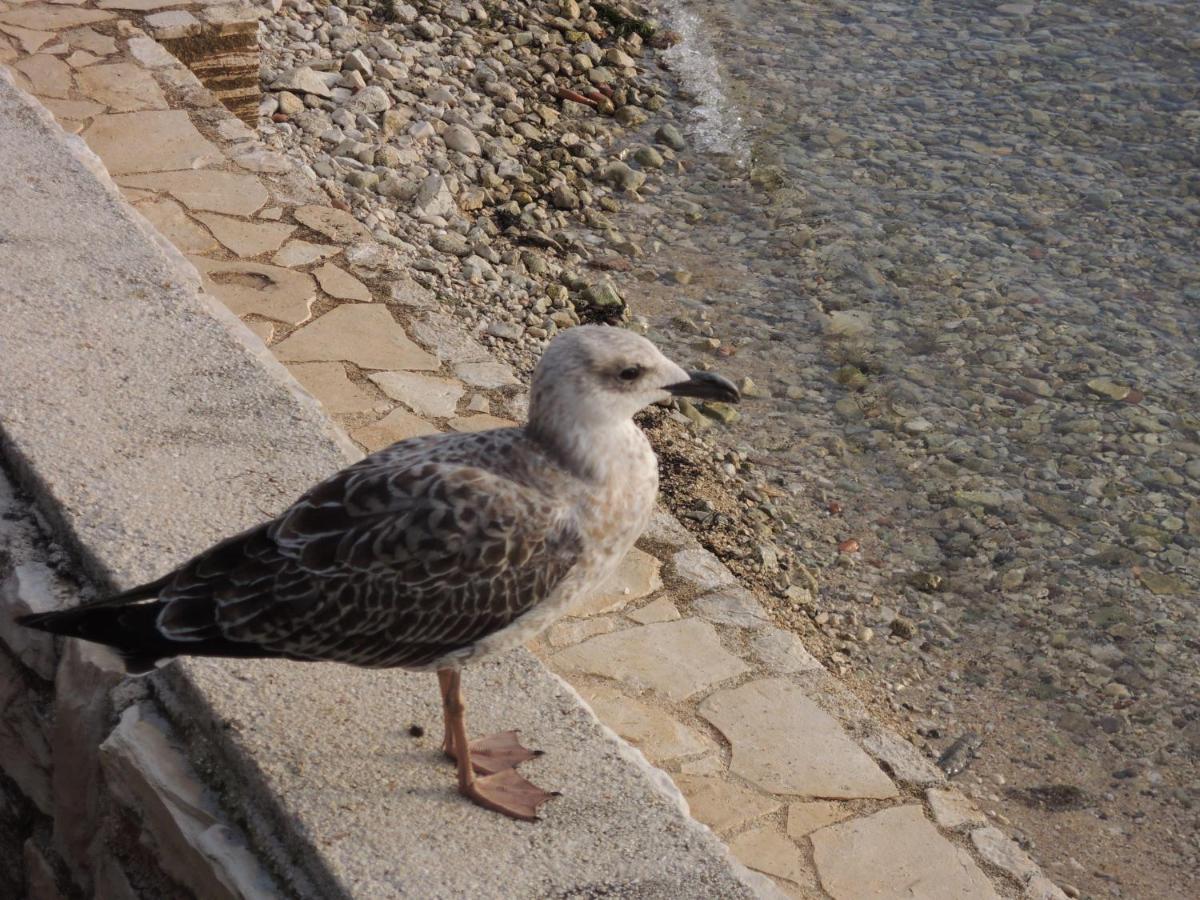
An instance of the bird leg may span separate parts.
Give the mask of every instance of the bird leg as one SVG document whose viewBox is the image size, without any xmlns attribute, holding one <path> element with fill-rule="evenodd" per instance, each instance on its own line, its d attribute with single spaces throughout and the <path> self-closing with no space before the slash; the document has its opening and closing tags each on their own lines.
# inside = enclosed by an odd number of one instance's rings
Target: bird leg
<svg viewBox="0 0 1200 900">
<path fill-rule="evenodd" d="M 444 719 L 447 727 L 444 747 L 456 757 L 459 792 L 477 805 L 521 820 L 536 820 L 539 806 L 556 795 L 544 791 L 525 779 L 511 767 L 477 777 L 472 761 L 473 749 L 466 735 L 465 706 L 461 688 L 461 675 L 459 671 L 443 669 L 438 672 L 442 690 Z"/>
<path fill-rule="evenodd" d="M 474 771 L 483 775 L 489 775 L 507 769 L 513 769 L 520 763 L 542 755 L 544 751 L 529 749 L 520 744 L 516 730 L 508 730 L 473 740 L 469 744 L 470 755 Z M 458 759 L 447 699 L 456 671 L 448 669 L 438 669 L 438 675 L 443 701 L 444 735 L 442 746 L 443 752 L 452 759 Z"/>
</svg>

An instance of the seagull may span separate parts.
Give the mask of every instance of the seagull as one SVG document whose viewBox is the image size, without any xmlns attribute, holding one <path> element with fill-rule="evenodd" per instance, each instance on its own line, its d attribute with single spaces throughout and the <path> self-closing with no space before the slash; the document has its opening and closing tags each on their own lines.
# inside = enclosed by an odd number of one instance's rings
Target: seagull
<svg viewBox="0 0 1200 900">
<path fill-rule="evenodd" d="M 115 647 L 130 674 L 144 674 L 177 656 L 288 659 L 437 672 L 442 699 L 445 753 L 457 762 L 458 791 L 476 804 L 517 819 L 535 820 L 540 806 L 553 796 L 518 774 L 515 766 L 540 754 L 521 745 L 514 730 L 469 742 L 460 672 L 465 665 L 523 645 L 607 580 L 649 522 L 658 489 L 657 458 L 633 416 L 645 406 L 677 396 L 736 403 L 740 393 L 729 380 L 710 372 L 687 372 L 664 356 L 648 339 L 623 329 L 593 325 L 564 330 L 549 344 L 533 375 L 527 425 L 473 433 L 446 433 L 412 438 L 378 451 L 315 485 L 278 517 L 221 541 L 156 581 L 75 608 L 21 617 L 23 626 Z"/>
</svg>

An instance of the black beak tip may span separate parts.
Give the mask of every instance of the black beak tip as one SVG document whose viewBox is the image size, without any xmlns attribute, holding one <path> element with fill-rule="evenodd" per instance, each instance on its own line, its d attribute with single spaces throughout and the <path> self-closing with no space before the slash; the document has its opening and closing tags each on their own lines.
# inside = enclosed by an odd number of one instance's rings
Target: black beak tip
<svg viewBox="0 0 1200 900">
<path fill-rule="evenodd" d="M 703 400 L 731 403 L 738 403 L 741 398 L 740 392 L 732 382 L 716 373 L 699 371 L 688 372 L 689 380 L 668 386 L 667 391 L 675 396 L 688 397 Z"/>
</svg>

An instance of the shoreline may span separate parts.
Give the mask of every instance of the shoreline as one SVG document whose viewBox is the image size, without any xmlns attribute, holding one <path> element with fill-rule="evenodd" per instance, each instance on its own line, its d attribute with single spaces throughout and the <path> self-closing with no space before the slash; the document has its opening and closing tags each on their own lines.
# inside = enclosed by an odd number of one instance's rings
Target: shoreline
<svg viewBox="0 0 1200 900">
<path fill-rule="evenodd" d="M 877 239 L 878 223 L 861 221 L 825 195 L 792 186 L 769 139 L 754 145 L 746 171 L 657 132 L 667 122 L 683 137 L 687 107 L 658 52 L 622 45 L 637 74 L 599 77 L 613 91 L 632 80 L 628 125 L 568 99 L 555 117 L 561 89 L 585 98 L 593 68 L 609 68 L 606 53 L 585 29 L 592 9 L 568 2 L 523 9 L 499 4 L 500 23 L 480 19 L 471 8 L 397 46 L 394 106 L 400 157 L 379 159 L 310 123 L 291 145 L 306 144 L 333 199 L 376 211 L 375 236 L 400 250 L 444 309 L 514 368 L 527 373 L 543 341 L 560 326 L 623 315 L 689 362 L 756 376 L 766 397 L 729 429 L 700 410 L 655 414 L 654 440 L 664 462 L 663 499 L 699 540 L 769 600 L 770 612 L 873 709 L 935 758 L 969 733 L 987 738 L 961 785 L 1005 825 L 1017 822 L 1028 846 L 1057 859 L 1056 876 L 1088 888 L 1111 880 L 1102 840 L 1081 865 L 1058 832 L 1064 819 L 1078 836 L 1114 816 L 1141 827 L 1139 800 L 1109 785 L 1113 770 L 1135 773 L 1114 783 L 1155 792 L 1165 777 L 1175 819 L 1186 820 L 1187 776 L 1163 771 L 1154 742 L 1171 730 L 1132 705 L 1155 692 L 1158 675 L 1132 650 L 1141 613 L 1096 626 L 1090 591 L 1114 598 L 1149 583 L 1129 566 L 1127 550 L 1177 553 L 1157 521 L 1129 548 L 1104 532 L 1080 560 L 1059 560 L 1055 535 L 1077 543 L 1082 528 L 1047 474 L 1035 491 L 996 486 L 1006 458 L 989 444 L 973 459 L 972 404 L 991 410 L 987 394 L 960 384 L 958 401 L 937 399 L 938 376 L 924 362 L 962 351 L 970 364 L 997 352 L 983 337 L 1006 315 L 1036 327 L 1044 310 L 1023 286 L 1007 301 L 963 288 L 968 275 L 940 267 L 929 284 L 905 285 L 896 296 L 931 320 L 913 328 L 877 300 L 902 267 L 887 259 L 859 265 L 854 248 Z M 1026 371 L 997 378 L 1002 399 L 1035 425 L 1023 445 L 1049 430 L 1042 407 L 1068 420 L 1062 429 L 1081 448 L 1087 439 L 1071 422 L 1139 417 L 1140 390 L 1117 400 L 1122 382 L 1065 372 Z M 796 291 L 795 322 L 769 309 L 755 322 L 742 314 L 724 322 L 718 302 L 748 304 L 758 272 L 744 265 L 741 246 L 765 247 L 766 292 Z M 850 149 L 852 136 L 813 125 L 811 161 L 830 169 Z M 777 327 L 812 336 L 778 346 L 796 355 L 749 359 Z M 448 182 L 475 221 L 457 222 L 436 186 L 420 193 L 434 173 Z M 393 161 L 403 170 L 426 165 L 430 174 L 377 188 Z M 1037 798 L 1065 784 L 1077 799 L 1064 808 Z M 427 20 L 414 8 L 397 27 L 408 37 Z M 300 61 L 268 54 L 266 70 Z M 500 413 L 521 418 L 519 393 Z M 1109 674 L 1109 656 L 1136 660 Z M 445 17 L 453 3 L 421 6 Z M 686 238 L 692 228 L 705 231 L 706 243 Z M 1093 550 L 1113 563 L 1089 564 Z M 930 397 L 948 407 L 928 414 Z M 1047 223 L 1030 213 L 1039 236 Z M 398 204 L 407 214 L 379 213 Z"/>
</svg>

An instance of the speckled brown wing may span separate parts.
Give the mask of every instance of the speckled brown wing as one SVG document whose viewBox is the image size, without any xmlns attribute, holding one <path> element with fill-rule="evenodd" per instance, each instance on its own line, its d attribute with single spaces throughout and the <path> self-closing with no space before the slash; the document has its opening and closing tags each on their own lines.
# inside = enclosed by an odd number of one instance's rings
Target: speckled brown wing
<svg viewBox="0 0 1200 900">
<path fill-rule="evenodd" d="M 372 667 L 403 666 L 420 667 L 501 629 L 549 595 L 580 558 L 581 542 L 566 508 L 535 489 L 476 464 L 478 453 L 444 453 L 433 459 L 414 448 L 370 457 L 316 486 L 278 519 L 215 546 L 180 570 L 159 596 L 167 604 L 158 622 L 163 633 L 177 641 L 222 639 L 253 644 L 289 657 L 332 660 Z"/>
</svg>

